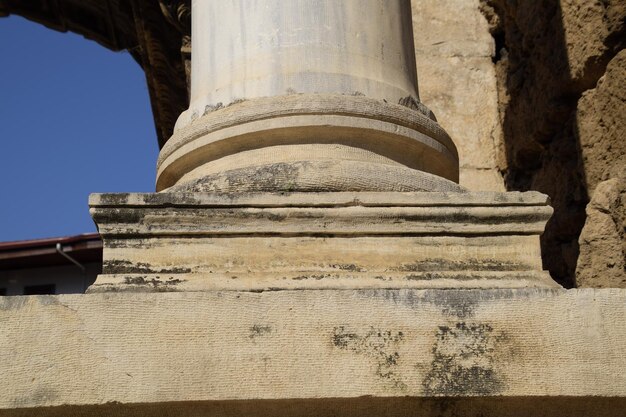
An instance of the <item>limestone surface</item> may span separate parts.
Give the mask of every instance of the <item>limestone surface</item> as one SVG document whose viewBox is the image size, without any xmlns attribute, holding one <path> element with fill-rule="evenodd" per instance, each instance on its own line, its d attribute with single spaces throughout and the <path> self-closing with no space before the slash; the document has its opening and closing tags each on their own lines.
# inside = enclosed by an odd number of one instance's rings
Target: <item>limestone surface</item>
<svg viewBox="0 0 626 417">
<path fill-rule="evenodd" d="M 609 64 L 605 74 L 599 81 L 596 88 L 585 93 L 579 102 L 577 123 L 587 184 L 592 199 L 586 209 L 587 217 L 579 239 L 580 251 L 576 272 L 576 282 L 577 286 L 600 287 L 626 287 L 626 236 L 624 232 L 626 225 L 626 141 L 623 134 L 626 129 L 626 51 L 622 50 Z"/>
<path fill-rule="evenodd" d="M 313 192 L 326 191 L 459 191 L 459 160 L 455 146 L 428 109 L 419 100 L 410 0 L 332 0 L 306 1 L 249 0 L 246 4 L 233 0 L 217 2 L 193 2 L 192 20 L 193 56 L 189 109 L 181 114 L 173 136 L 161 151 L 157 177 L 157 191 L 197 192 L 202 191 L 231 192 L 285 191 Z"/>
<path fill-rule="evenodd" d="M 4 382 L 0 395 L 0 415 L 18 415 L 15 410 L 31 407 L 76 406 L 71 415 L 86 415 L 81 406 L 110 404 L 159 403 L 170 409 L 204 402 L 226 408 L 243 406 L 239 401 L 351 399 L 356 405 L 384 399 L 471 397 L 498 398 L 501 405 L 525 399 L 549 403 L 566 397 L 570 404 L 580 404 L 592 397 L 603 397 L 603 408 L 615 403 L 615 398 L 626 396 L 626 326 L 626 293 L 622 290 L 427 290 L 352 290 L 174 293 L 139 293 L 12 297 L 0 297 L 0 371 Z M 407 402 L 399 409 L 416 413 L 416 403 Z M 43 408 L 36 415 L 50 415 L 55 411 Z"/>
<path fill-rule="evenodd" d="M 557 281 L 566 286 L 574 286 L 579 250 L 578 241 L 586 219 L 585 209 L 598 182 L 614 177 L 607 172 L 624 165 L 624 140 L 623 135 L 625 78 L 622 51 L 626 45 L 626 7 L 623 1 L 575 0 L 559 1 L 528 1 L 480 0 L 492 25 L 492 32 L 497 46 L 494 56 L 498 75 L 499 97 L 504 132 L 502 145 L 506 158 L 503 165 L 507 187 L 511 190 L 537 190 L 549 195 L 556 211 L 542 238 L 542 255 L 546 266 Z"/>
<path fill-rule="evenodd" d="M 626 176 L 626 105 L 626 50 L 622 50 L 609 62 L 604 75 L 599 79 L 595 88 L 585 92 L 578 103 L 577 116 L 577 131 L 580 142 L 582 158 L 588 192 L 592 197 L 598 183 L 604 181 L 621 176 Z"/>
<path fill-rule="evenodd" d="M 593 197 L 587 208 L 587 219 L 579 240 L 580 250 L 576 274 L 577 285 L 581 287 L 626 287 L 626 177 L 615 178 L 602 182 L 597 186 Z"/>
<path fill-rule="evenodd" d="M 478 0 L 412 0 L 414 36 L 421 99 L 437 116 L 438 120 L 454 140 L 459 150 L 460 166 L 460 184 L 472 191 L 505 191 L 504 182 L 501 174 L 503 153 L 500 148 L 502 131 L 499 117 L 497 81 L 495 67 L 492 61 L 495 49 L 494 40 L 490 34 L 488 22 L 480 12 Z"/>
<path fill-rule="evenodd" d="M 103 272 L 89 291 L 184 291 L 361 288 L 495 288 L 550 287 L 557 286 L 542 269 L 539 253 L 539 237 L 552 211 L 543 195 L 536 193 L 340 193 L 241 193 L 229 194 L 207 193 L 97 194 L 90 196 L 91 211 L 104 242 Z"/>
<path fill-rule="evenodd" d="M 454 182 L 458 182 L 458 155 L 454 144 L 448 135 L 436 122 L 430 111 L 414 102 L 413 109 L 398 103 L 391 103 L 366 97 L 335 94 L 303 94 L 246 100 L 207 113 L 186 127 L 178 130 L 160 152 L 157 177 L 157 191 L 204 178 L 205 191 L 233 192 L 242 191 L 442 191 L 462 190 Z M 422 173 L 443 178 L 440 182 L 434 177 L 428 181 Z M 226 181 L 237 182 L 237 186 L 229 187 Z M 197 189 L 182 189 L 178 191 L 201 191 Z"/>
</svg>

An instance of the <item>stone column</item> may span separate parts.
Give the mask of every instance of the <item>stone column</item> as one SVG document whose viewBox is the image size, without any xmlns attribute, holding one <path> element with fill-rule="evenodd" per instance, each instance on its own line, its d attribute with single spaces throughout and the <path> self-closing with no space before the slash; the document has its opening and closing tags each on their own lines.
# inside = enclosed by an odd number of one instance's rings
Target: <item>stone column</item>
<svg viewBox="0 0 626 417">
<path fill-rule="evenodd" d="M 162 150 L 158 161 L 157 194 L 93 195 L 90 201 L 92 214 L 104 239 L 104 270 L 89 291 L 214 291 L 319 290 L 411 288 L 484 288 L 553 287 L 554 283 L 541 267 L 539 237 L 551 212 L 546 197 L 536 193 L 472 194 L 458 186 L 458 158 L 454 144 L 419 99 L 409 0 L 198 0 L 193 2 L 191 107 L 180 116 L 175 133 Z"/>
<path fill-rule="evenodd" d="M 458 191 L 458 155 L 454 144 L 429 111 L 419 100 L 414 50 L 410 0 L 232 0 L 206 1 L 194 0 L 192 18 L 193 59 L 190 108 L 179 117 L 174 135 L 162 150 L 158 165 L 157 190 L 184 191 Z"/>
</svg>

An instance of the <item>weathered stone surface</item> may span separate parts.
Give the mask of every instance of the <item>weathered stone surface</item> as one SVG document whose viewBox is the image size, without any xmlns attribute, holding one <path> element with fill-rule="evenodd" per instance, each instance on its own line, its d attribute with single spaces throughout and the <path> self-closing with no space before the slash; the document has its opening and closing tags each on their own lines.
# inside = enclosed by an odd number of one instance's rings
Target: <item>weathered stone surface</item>
<svg viewBox="0 0 626 417">
<path fill-rule="evenodd" d="M 416 55 L 419 61 L 423 60 L 425 55 L 467 57 L 475 58 L 480 57 L 490 57 L 493 51 L 493 40 L 489 33 L 487 22 L 480 13 L 478 0 L 440 0 L 436 2 L 429 0 L 412 0 L 413 20 L 414 33 L 415 37 Z"/>
<path fill-rule="evenodd" d="M 447 0 L 441 1 L 413 0 L 413 21 L 420 94 L 421 100 L 431 108 L 444 128 L 448 131 L 458 147 L 460 160 L 460 184 L 473 191 L 504 191 L 504 184 L 499 169 L 499 152 L 496 145 L 501 142 L 501 126 L 498 109 L 498 99 L 495 68 L 492 61 L 494 42 L 487 22 L 480 12 L 478 0 Z"/>
<path fill-rule="evenodd" d="M 616 178 L 602 182 L 597 186 L 593 197 L 587 208 L 587 219 L 580 237 L 580 252 L 576 274 L 577 285 L 583 287 L 619 287 L 626 288 L 626 177 Z"/>
<path fill-rule="evenodd" d="M 184 291 L 355 288 L 494 288 L 551 287 L 556 285 L 542 269 L 539 253 L 539 237 L 552 211 L 544 195 L 533 193 L 298 193 L 218 194 L 214 193 L 96 194 L 90 198 L 91 211 L 104 241 L 103 272 L 89 291 Z"/>
<path fill-rule="evenodd" d="M 602 172 L 613 164 L 623 164 L 623 135 L 611 133 L 624 121 L 623 86 L 625 82 L 622 68 L 618 68 L 619 60 L 607 69 L 607 64 L 626 46 L 625 25 L 626 8 L 623 1 L 528 1 L 480 0 L 490 20 L 497 47 L 494 58 L 499 79 L 499 95 L 504 133 L 503 142 L 506 158 L 502 164 L 508 189 L 542 191 L 550 196 L 555 212 L 542 238 L 543 258 L 546 266 L 556 280 L 566 286 L 573 286 L 578 253 L 578 239 L 586 218 L 585 208 L 597 182 L 610 178 Z M 598 81 L 606 73 L 604 81 Z"/>
<path fill-rule="evenodd" d="M 169 193 L 208 192 L 235 193 L 266 192 L 334 192 L 357 191 L 385 191 L 408 192 L 422 191 L 455 192 L 463 193 L 467 191 L 456 183 L 438 176 L 404 166 L 372 152 L 350 146 L 317 144 L 315 145 L 282 145 L 242 152 L 221 159 L 214 164 L 203 165 L 191 171 L 182 177 L 180 183 L 163 190 Z M 220 171 L 219 167 L 228 167 L 224 172 Z M 236 164 L 228 168 L 230 162 Z"/>
<path fill-rule="evenodd" d="M 498 397 L 502 402 L 528 397 L 626 397 L 626 351 L 626 293 L 622 290 L 585 290 L 533 290 L 449 291 L 378 290 L 173 293 L 163 294 L 108 294 L 16 297 L 0 297 L 0 369 L 4 383 L 0 395 L 0 409 L 70 405 L 103 405 L 110 402 L 131 403 L 290 399 L 348 399 L 366 396 L 379 397 Z"/>
<path fill-rule="evenodd" d="M 179 117 L 175 132 L 161 152 L 157 176 L 157 191 L 208 191 L 228 192 L 267 191 L 443 191 L 462 190 L 453 184 L 439 183 L 432 178 L 424 182 L 422 173 L 438 176 L 455 183 L 459 180 L 459 161 L 455 146 L 420 100 L 418 95 L 410 0 L 315 1 L 295 0 L 286 3 L 273 0 L 251 0 L 245 4 L 232 0 L 217 2 L 193 2 L 193 51 L 190 108 Z M 407 179 L 397 187 L 398 177 Z"/>
<path fill-rule="evenodd" d="M 626 177 L 626 50 L 623 50 L 614 57 L 606 68 L 606 72 L 598 81 L 596 88 L 586 91 L 579 100 L 576 118 L 577 124 L 577 134 L 579 138 L 587 188 L 592 196 L 598 183 L 617 176 L 621 173 Z"/>
<path fill-rule="evenodd" d="M 205 114 L 189 126 L 179 129 L 162 150 L 158 162 L 157 191 L 203 178 L 214 191 L 237 191 L 220 185 L 221 179 L 210 176 L 244 169 L 246 173 L 233 173 L 240 178 L 240 191 L 279 191 L 288 188 L 290 178 L 273 178 L 271 165 L 277 163 L 351 162 L 354 167 L 332 165 L 327 171 L 316 166 L 302 179 L 302 169 L 298 166 L 287 166 L 294 171 L 291 191 L 323 191 L 394 191 L 389 186 L 389 182 L 401 182 L 398 177 L 406 177 L 404 188 L 399 191 L 437 190 L 425 188 L 420 171 L 441 177 L 454 182 L 458 182 L 458 156 L 455 145 L 447 134 L 436 122 L 429 111 L 416 105 L 417 110 L 401 104 L 385 102 L 366 97 L 335 94 L 301 94 L 296 95 L 262 98 L 244 101 Z M 357 181 L 359 169 L 365 173 L 359 184 L 351 187 L 351 181 Z M 389 164 L 404 168 L 402 173 L 386 168 Z M 443 184 L 441 191 L 459 187 Z M 411 175 L 417 178 L 410 187 Z M 379 164 L 373 168 L 367 164 Z M 301 184 L 309 184 L 308 190 Z"/>
<path fill-rule="evenodd" d="M 560 12 L 565 39 L 567 43 L 567 55 L 570 78 L 580 85 L 593 86 L 604 73 L 608 61 L 623 45 L 624 40 L 618 38 L 626 33 L 626 4 L 620 0 L 562 0 L 560 4 Z"/>
<path fill-rule="evenodd" d="M 626 129 L 626 50 L 622 50 L 609 64 L 604 75 L 598 82 L 597 87 L 584 93 L 578 104 L 577 121 L 577 132 L 580 142 L 587 186 L 592 198 L 586 209 L 587 218 L 579 240 L 580 250 L 576 272 L 576 282 L 577 286 L 596 287 L 626 287 L 626 237 L 624 231 L 626 223 L 626 143 L 623 136 Z"/>
</svg>

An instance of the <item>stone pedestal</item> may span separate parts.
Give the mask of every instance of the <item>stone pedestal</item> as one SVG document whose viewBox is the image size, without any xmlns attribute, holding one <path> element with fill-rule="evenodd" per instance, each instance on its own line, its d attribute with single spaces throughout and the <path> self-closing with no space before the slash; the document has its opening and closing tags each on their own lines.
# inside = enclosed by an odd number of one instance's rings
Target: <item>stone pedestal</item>
<svg viewBox="0 0 626 417">
<path fill-rule="evenodd" d="M 92 195 L 90 202 L 92 213 L 104 241 L 104 271 L 89 291 L 194 291 L 239 290 L 261 291 L 291 289 L 438 288 L 513 288 L 557 286 L 542 268 L 540 255 L 539 238 L 552 211 L 544 195 L 537 193 L 345 193 L 173 194 L 110 194 Z"/>
</svg>

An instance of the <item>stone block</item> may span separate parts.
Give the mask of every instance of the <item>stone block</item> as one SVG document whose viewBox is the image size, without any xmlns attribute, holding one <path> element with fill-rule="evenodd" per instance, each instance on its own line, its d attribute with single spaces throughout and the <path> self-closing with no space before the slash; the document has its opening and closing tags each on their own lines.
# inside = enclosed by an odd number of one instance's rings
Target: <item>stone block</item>
<svg viewBox="0 0 626 417">
<path fill-rule="evenodd" d="M 491 61 L 478 58 L 432 57 L 417 64 L 420 76 L 428 81 L 428 85 L 421 88 L 423 101 L 434 112 L 441 124 L 454 140 L 458 150 L 461 172 L 465 169 L 489 169 L 497 173 L 497 164 L 496 140 L 502 132 L 498 114 L 497 90 L 494 66 Z M 496 184 L 483 184 L 483 188 L 471 189 L 477 191 L 504 191 L 503 184 L 501 180 L 499 188 Z M 462 181 L 460 185 L 467 186 Z"/>
<path fill-rule="evenodd" d="M 481 13 L 478 0 L 412 0 L 414 39 L 418 61 L 424 56 L 433 56 L 482 57 L 490 59 L 493 53 L 494 45 L 493 40 L 489 32 L 489 27 L 488 23 Z"/>
<path fill-rule="evenodd" d="M 557 286 L 541 268 L 539 237 L 552 211 L 545 196 L 538 193 L 339 193 L 184 194 L 180 193 L 134 194 L 93 194 L 90 200 L 91 211 L 104 241 L 103 271 L 89 291 L 201 291 L 227 289 L 248 290 L 354 288 L 469 288 L 553 287 Z"/>
<path fill-rule="evenodd" d="M 529 289 L 509 290 L 366 290 L 232 291 L 169 293 L 118 293 L 0 298 L 0 372 L 4 378 L 0 396 L 0 416 L 33 415 L 173 415 L 190 409 L 190 415 L 259 415 L 282 404 L 284 415 L 310 415 L 317 408 L 324 415 L 405 415 L 423 411 L 425 415 L 494 415 L 516 415 L 512 407 L 533 404 L 540 409 L 531 415 L 579 415 L 593 403 L 607 415 L 618 415 L 626 393 L 626 326 L 626 290 L 592 290 Z"/>
<path fill-rule="evenodd" d="M 498 106 L 498 94 L 495 69 L 492 59 L 494 52 L 494 41 L 489 31 L 489 24 L 480 11 L 478 0 L 446 0 L 442 1 L 412 0 L 413 14 L 414 38 L 419 79 L 420 99 L 434 112 L 442 126 L 454 140 L 459 152 L 460 164 L 460 184 L 473 191 L 505 191 L 504 182 L 499 171 L 499 160 L 503 158 L 496 146 L 502 142 L 502 132 Z"/>
</svg>

